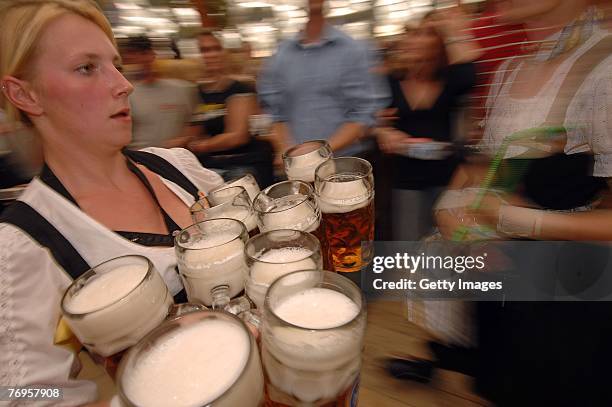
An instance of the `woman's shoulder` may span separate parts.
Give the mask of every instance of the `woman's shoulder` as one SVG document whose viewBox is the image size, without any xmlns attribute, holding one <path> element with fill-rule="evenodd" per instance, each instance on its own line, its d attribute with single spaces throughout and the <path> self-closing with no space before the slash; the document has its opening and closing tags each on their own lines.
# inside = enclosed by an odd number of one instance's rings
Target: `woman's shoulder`
<svg viewBox="0 0 612 407">
<path fill-rule="evenodd" d="M 227 93 L 231 96 L 240 94 L 247 95 L 254 94 L 255 90 L 254 86 L 245 81 L 236 79 L 231 79 L 231 82 L 227 89 Z"/>
<path fill-rule="evenodd" d="M 189 150 L 182 148 L 170 148 L 170 149 L 154 147 L 151 147 L 139 150 L 154 154 L 162 158 L 171 164 L 191 181 L 202 191 L 207 191 L 223 183 L 222 177 L 214 171 L 204 168 L 194 154 Z"/>
<path fill-rule="evenodd" d="M 20 272 L 20 279 L 24 279 L 29 276 L 36 277 L 37 273 L 32 272 L 31 267 L 40 270 L 39 266 L 46 264 L 45 268 L 53 268 L 54 263 L 48 251 L 27 233 L 18 227 L 8 222 L 0 223 L 0 275 L 6 276 L 11 273 Z"/>
</svg>

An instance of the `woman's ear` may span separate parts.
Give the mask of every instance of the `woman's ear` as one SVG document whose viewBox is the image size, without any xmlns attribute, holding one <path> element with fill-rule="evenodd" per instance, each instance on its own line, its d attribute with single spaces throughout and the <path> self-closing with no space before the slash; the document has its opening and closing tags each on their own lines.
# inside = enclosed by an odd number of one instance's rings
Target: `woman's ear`
<svg viewBox="0 0 612 407">
<path fill-rule="evenodd" d="M 2 80 L 1 84 L 2 84 L 1 88 L 7 100 L 17 108 L 29 115 L 36 116 L 40 116 L 44 111 L 38 100 L 36 93 L 28 81 L 21 80 L 11 76 L 5 76 Z"/>
</svg>

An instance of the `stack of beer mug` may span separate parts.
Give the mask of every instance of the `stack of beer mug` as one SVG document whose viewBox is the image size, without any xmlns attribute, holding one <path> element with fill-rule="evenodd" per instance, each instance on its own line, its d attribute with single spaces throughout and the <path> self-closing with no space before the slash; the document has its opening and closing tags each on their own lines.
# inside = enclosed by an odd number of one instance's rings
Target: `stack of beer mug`
<svg viewBox="0 0 612 407">
<path fill-rule="evenodd" d="M 118 378 L 119 395 L 114 401 L 126 406 L 295 406 L 356 405 L 366 319 L 365 300 L 359 288 L 351 279 L 358 281 L 359 272 L 372 258 L 374 184 L 371 164 L 358 158 L 333 158 L 327 142 L 315 141 L 295 147 L 284 154 L 287 173 L 291 179 L 261 190 L 250 174 L 216 188 L 191 208 L 194 224 L 175 234 L 175 249 L 178 267 L 189 301 L 214 308 L 167 317 L 172 300 L 165 285 L 148 260 L 131 255 L 128 262 L 113 260 L 110 267 L 99 266 L 69 287 L 62 304 L 65 317 L 79 338 L 94 352 L 107 356 L 133 346 L 121 361 Z M 255 338 L 261 338 L 261 359 Z"/>
</svg>

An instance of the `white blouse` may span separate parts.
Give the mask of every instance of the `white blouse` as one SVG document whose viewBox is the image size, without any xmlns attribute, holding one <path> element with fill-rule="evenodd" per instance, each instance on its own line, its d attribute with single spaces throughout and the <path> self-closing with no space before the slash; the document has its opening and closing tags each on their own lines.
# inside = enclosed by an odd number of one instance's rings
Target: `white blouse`
<svg viewBox="0 0 612 407">
<path fill-rule="evenodd" d="M 551 77 L 534 97 L 522 99 L 516 99 L 510 96 L 509 91 L 523 62 L 507 76 L 507 80 L 503 83 L 510 60 L 501 65 L 496 75 L 487 100 L 487 108 L 489 112 L 485 125 L 485 130 L 481 145 L 490 151 L 497 151 L 506 137 L 518 131 L 540 126 L 545 122 L 564 80 L 579 57 L 608 35 L 608 31 L 598 30 L 587 41 L 575 50 L 572 56 L 568 58 L 559 66 Z M 593 175 L 599 177 L 612 177 L 612 55 L 605 59 L 587 76 L 569 104 L 564 124 L 567 129 L 567 142 L 565 148 L 565 154 L 593 152 L 595 162 Z M 507 149 L 506 159 L 521 153 L 521 147 Z"/>
<path fill-rule="evenodd" d="M 64 402 L 55 405 L 78 405 L 96 400 L 97 394 L 95 383 L 71 380 L 70 372 L 76 357 L 71 351 L 53 344 L 54 334 L 61 315 L 60 304 L 62 295 L 73 280 L 55 261 L 50 253 L 18 228 L 7 224 L 0 224 L 0 385 L 21 386 L 40 384 L 64 387 Z M 176 263 L 174 248 L 141 246 L 120 236 L 90 217 L 36 177 L 19 199 L 33 207 L 64 235 L 91 266 L 116 257 L 129 254 L 137 254 L 149 258 L 163 277 L 173 296 L 183 288 L 175 269 Z M 183 149 L 171 149 L 150 148 L 143 150 L 162 157 L 171 163 L 202 191 L 206 192 L 222 183 L 222 178 L 215 173 L 202 167 L 193 154 Z M 175 184 L 162 178 L 165 185 L 179 197 L 186 205 L 191 206 L 194 202 L 193 196 Z"/>
</svg>

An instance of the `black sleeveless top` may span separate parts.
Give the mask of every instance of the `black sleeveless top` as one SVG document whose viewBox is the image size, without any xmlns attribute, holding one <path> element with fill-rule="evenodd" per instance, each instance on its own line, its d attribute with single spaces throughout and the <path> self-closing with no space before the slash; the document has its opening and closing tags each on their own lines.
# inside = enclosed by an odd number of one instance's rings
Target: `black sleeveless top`
<svg viewBox="0 0 612 407">
<path fill-rule="evenodd" d="M 128 159 L 127 164 L 130 171 L 134 173 L 144 185 L 158 207 L 162 215 L 169 234 L 157 234 L 140 232 L 122 231 L 116 231 L 114 232 L 135 243 L 146 246 L 150 246 L 173 247 L 173 239 L 172 232 L 182 230 L 171 217 L 167 213 L 159 203 L 153 189 L 145 175 L 142 172 L 133 162 Z M 79 205 L 48 166 L 45 163 L 40 173 L 40 179 L 51 188 L 78 207 Z"/>
<path fill-rule="evenodd" d="M 501 178 L 509 178 L 511 173 L 521 179 L 516 186 L 518 193 L 545 210 L 569 210 L 588 205 L 596 201 L 607 188 L 606 179 L 592 176 L 594 162 L 592 154 L 587 153 L 567 154 L 559 153 L 544 158 L 532 159 L 504 159 L 498 173 Z M 493 187 L 498 187 L 495 181 Z"/>
</svg>

